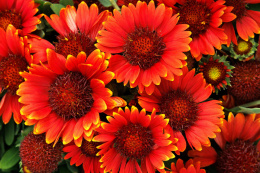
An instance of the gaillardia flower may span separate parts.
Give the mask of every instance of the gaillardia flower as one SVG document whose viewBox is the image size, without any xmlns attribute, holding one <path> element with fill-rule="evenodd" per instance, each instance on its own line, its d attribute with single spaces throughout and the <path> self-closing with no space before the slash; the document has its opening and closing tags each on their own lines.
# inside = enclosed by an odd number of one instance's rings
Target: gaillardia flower
<svg viewBox="0 0 260 173">
<path fill-rule="evenodd" d="M 205 169 L 201 169 L 200 166 L 200 162 L 193 163 L 195 162 L 191 159 L 188 160 L 185 164 L 184 166 L 183 160 L 179 159 L 178 159 L 176 163 L 176 165 L 173 161 L 171 164 L 171 167 L 170 171 L 166 171 L 166 173 L 206 173 Z"/>
<path fill-rule="evenodd" d="M 65 155 L 64 159 L 68 159 L 71 158 L 70 161 L 70 165 L 76 164 L 74 165 L 78 166 L 83 165 L 84 173 L 104 173 L 104 168 L 101 168 L 101 162 L 98 161 L 101 159 L 101 156 L 96 156 L 99 150 L 99 149 L 95 148 L 102 143 L 84 140 L 83 141 L 81 147 L 76 146 L 74 143 L 69 144 L 64 147 L 62 151 L 67 152 L 66 157 Z"/>
<path fill-rule="evenodd" d="M 189 24 L 189 29 L 192 33 L 191 38 L 192 36 L 192 41 L 190 44 L 190 51 L 193 57 L 198 61 L 202 58 L 202 54 L 207 55 L 214 55 L 215 53 L 214 48 L 221 49 L 221 45 L 227 43 L 227 37 L 223 30 L 219 27 L 225 22 L 229 22 L 233 20 L 236 16 L 229 11 L 225 11 L 226 6 L 222 5 L 226 2 L 225 1 L 219 0 L 216 1 L 212 0 L 203 1 L 197 0 L 177 0 L 176 3 L 181 4 L 177 7 L 173 6 L 173 9 L 175 9 L 175 12 L 179 14 L 180 18 L 179 23 Z"/>
<path fill-rule="evenodd" d="M 0 117 L 2 114 L 3 123 L 8 123 L 13 113 L 14 121 L 18 124 L 22 122 L 22 117 L 20 113 L 21 105 L 18 101 L 19 96 L 16 93 L 19 86 L 24 80 L 19 74 L 19 72 L 28 71 L 27 68 L 29 66 L 33 63 L 36 64 L 40 61 L 44 62 L 45 60 L 40 57 L 38 57 L 42 59 L 37 59 L 33 58 L 30 54 L 30 48 L 27 42 L 28 42 L 27 37 L 19 37 L 18 34 L 19 31 L 15 29 L 13 25 L 9 25 L 5 33 L 4 29 L 0 28 L 0 87 L 0 93 L 6 92 L 6 93 L 1 100 L 0 105 Z"/>
<path fill-rule="evenodd" d="M 99 113 L 112 109 L 118 106 L 125 106 L 125 101 L 117 97 L 111 97 L 113 92 L 104 86 L 111 81 L 114 75 L 111 71 L 105 71 L 108 65 L 107 56 L 97 49 L 94 51 L 87 57 L 84 52 L 79 53 L 77 57 L 71 55 L 66 59 L 62 56 L 56 53 L 52 49 L 47 49 L 48 65 L 33 65 L 29 70 L 29 72 L 24 72 L 20 75 L 26 79 L 21 85 L 16 93 L 21 96 L 18 100 L 25 105 L 21 108 L 21 114 L 26 116 L 28 118 L 25 124 L 30 125 L 35 124 L 34 130 L 34 134 L 40 134 L 46 132 L 46 142 L 48 143 L 57 142 L 60 137 L 62 138 L 63 144 L 67 144 L 73 140 L 73 138 L 77 146 L 80 146 L 84 137 L 87 140 L 92 138 L 93 134 L 93 129 L 99 127 L 100 123 Z"/>
<path fill-rule="evenodd" d="M 96 47 L 105 52 L 116 54 L 111 57 L 110 61 L 109 70 L 115 73 L 116 82 L 124 82 L 124 86 L 129 82 L 131 88 L 138 86 L 140 91 L 146 90 L 150 94 L 154 91 L 155 85 L 159 85 L 162 77 L 168 80 L 174 80 L 174 75 L 181 76 L 182 72 L 181 68 L 186 64 L 185 60 L 186 56 L 183 52 L 189 51 L 189 44 L 191 40 L 189 31 L 185 31 L 189 26 L 185 24 L 177 24 L 178 20 L 177 14 L 173 16 L 172 8 L 165 8 L 164 3 L 155 8 L 154 1 L 150 1 L 148 5 L 144 2 L 138 1 L 136 6 L 129 4 L 128 7 L 122 6 L 121 13 L 114 9 L 114 17 L 108 17 L 108 19 L 104 24 L 105 30 L 99 31 Z"/>
<path fill-rule="evenodd" d="M 230 83 L 230 79 L 232 71 L 230 70 L 234 69 L 234 66 L 231 66 L 229 62 L 230 61 L 225 60 L 227 59 L 227 56 L 220 56 L 215 54 L 214 56 L 206 57 L 204 57 L 200 60 L 199 65 L 199 71 L 202 72 L 205 79 L 208 84 L 212 84 L 211 85 L 214 93 L 215 91 L 217 95 L 218 93 L 218 92 L 221 88 L 226 89 L 226 86 L 231 86 Z"/>
<path fill-rule="evenodd" d="M 202 166 L 208 166 L 214 163 L 216 168 L 218 172 L 229 173 L 256 173 L 260 172 L 260 143 L 258 142 L 257 146 L 253 143 L 260 139 L 260 114 L 254 114 L 246 115 L 239 113 L 234 117 L 231 112 L 228 117 L 228 121 L 224 120 L 223 127 L 221 127 L 221 133 L 217 134 L 215 140 L 221 149 L 217 154 L 213 147 L 206 147 L 201 151 L 189 151 L 188 154 L 190 157 L 194 157 L 194 161 L 200 161 Z"/>
<path fill-rule="evenodd" d="M 53 14 L 49 18 L 48 16 L 44 16 L 48 22 L 53 28 L 56 31 L 61 35 L 57 36 L 58 41 L 53 45 L 46 40 L 42 39 L 32 39 L 31 43 L 32 47 L 32 52 L 35 53 L 33 57 L 46 57 L 46 49 L 49 48 L 55 50 L 55 52 L 60 54 L 67 58 L 68 55 L 72 55 L 75 57 L 82 51 L 88 55 L 96 49 L 94 45 L 96 42 L 96 37 L 99 30 L 103 27 L 101 23 L 106 20 L 109 13 L 108 11 L 104 11 L 100 13 L 96 4 L 94 4 L 89 7 L 85 2 L 81 2 L 77 10 L 72 6 L 67 6 L 66 8 L 62 8 L 60 12 L 60 16 Z"/>
<path fill-rule="evenodd" d="M 230 50 L 231 56 L 232 58 L 237 59 L 241 61 L 243 60 L 247 60 L 250 56 L 253 56 L 257 49 L 258 44 L 255 42 L 253 38 L 249 39 L 247 40 L 249 41 L 242 40 L 244 39 L 239 38 L 236 44 L 231 43 Z"/>
<path fill-rule="evenodd" d="M 260 1 L 258 0 L 226 0 L 224 5 L 228 7 L 225 9 L 225 13 L 230 12 L 234 13 L 237 17 L 234 21 L 236 26 L 236 29 L 238 34 L 243 40 L 248 41 L 249 37 L 254 38 L 254 34 L 260 34 L 260 20 L 259 15 L 260 17 L 260 12 L 258 11 L 249 10 L 247 5 L 250 4 L 255 4 L 260 3 Z M 231 41 L 236 44 L 237 44 L 237 40 L 233 24 L 232 22 L 227 22 L 229 23 L 224 23 L 222 27 L 224 30 L 228 37 L 228 47 L 231 42 Z"/>
<path fill-rule="evenodd" d="M 252 60 L 244 62 L 239 62 L 234 65 L 236 69 L 232 69 L 233 73 L 232 72 L 233 77 L 230 78 L 232 87 L 230 86 L 229 85 L 227 90 L 229 94 L 231 94 L 234 98 L 236 105 L 239 105 L 258 100 L 260 99 L 260 61 L 257 61 Z"/>
<path fill-rule="evenodd" d="M 21 143 L 20 148 L 20 157 L 22 162 L 23 172 L 26 173 L 49 173 L 53 172 L 58 168 L 58 164 L 62 159 L 62 150 L 63 146 L 60 142 L 55 145 L 55 147 L 54 148 L 51 144 L 47 144 L 45 141 L 45 137 L 43 134 L 39 135 L 34 135 L 33 133 L 29 133 L 23 140 Z"/>
<path fill-rule="evenodd" d="M 5 31 L 10 23 L 11 24 L 17 29 L 22 31 L 23 32 L 18 34 L 27 35 L 36 30 L 36 25 L 40 23 L 40 19 L 42 16 L 41 14 L 37 16 L 34 15 L 38 12 L 37 6 L 38 8 L 38 5 L 33 1 L 35 0 L 22 0 L 24 1 L 16 0 L 0 0 L 0 28 L 3 28 Z"/>
<path fill-rule="evenodd" d="M 157 112 L 163 113 L 168 120 L 169 118 L 169 123 L 166 128 L 166 132 L 171 135 L 171 139 L 178 138 L 177 147 L 179 151 L 183 152 L 186 148 L 186 141 L 182 132 L 184 132 L 189 145 L 197 150 L 201 150 L 203 146 L 210 146 L 211 144 L 209 138 L 216 138 L 216 132 L 220 132 L 219 126 L 221 126 L 224 118 L 223 108 L 220 104 L 220 101 L 215 100 L 205 101 L 212 94 L 212 87 L 208 85 L 203 77 L 202 73 L 195 75 L 195 69 L 188 71 L 187 67 L 183 67 L 184 72 L 182 76 L 176 77 L 174 81 L 169 81 L 163 80 L 152 95 L 149 95 L 144 92 L 138 98 L 139 105 L 148 111 L 151 111 L 155 108 Z"/>
<path fill-rule="evenodd" d="M 130 111 L 128 107 L 125 107 L 125 112 L 119 107 L 118 112 L 114 112 L 113 116 L 108 116 L 107 119 L 110 123 L 102 123 L 100 128 L 96 130 L 100 133 L 92 140 L 99 142 L 105 142 L 97 148 L 101 150 L 97 154 L 102 156 L 101 161 L 105 171 L 119 172 L 143 172 L 154 173 L 156 169 L 164 169 L 164 165 L 163 161 L 169 160 L 169 159 L 174 157 L 173 151 L 177 149 L 175 145 L 169 139 L 169 134 L 163 132 L 168 122 L 168 119 L 164 119 L 164 114 L 156 115 L 154 110 L 151 115 L 147 115 L 145 109 L 141 109 L 140 113 L 136 107 L 132 106 Z M 141 169 L 138 163 L 139 161 L 141 164 Z"/>
</svg>

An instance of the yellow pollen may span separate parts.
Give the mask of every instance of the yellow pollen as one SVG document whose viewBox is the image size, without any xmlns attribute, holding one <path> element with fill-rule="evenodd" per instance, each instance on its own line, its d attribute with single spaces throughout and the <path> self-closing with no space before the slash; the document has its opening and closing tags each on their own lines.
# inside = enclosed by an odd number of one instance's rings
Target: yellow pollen
<svg viewBox="0 0 260 173">
<path fill-rule="evenodd" d="M 204 21 L 202 21 L 201 24 L 205 25 L 207 23 Z"/>
<path fill-rule="evenodd" d="M 244 52 L 248 50 L 249 49 L 249 45 L 246 41 L 242 41 L 238 43 L 237 47 L 240 52 Z"/>
<path fill-rule="evenodd" d="M 211 80 L 216 80 L 221 76 L 221 72 L 217 67 L 213 67 L 209 69 L 208 75 Z"/>
</svg>

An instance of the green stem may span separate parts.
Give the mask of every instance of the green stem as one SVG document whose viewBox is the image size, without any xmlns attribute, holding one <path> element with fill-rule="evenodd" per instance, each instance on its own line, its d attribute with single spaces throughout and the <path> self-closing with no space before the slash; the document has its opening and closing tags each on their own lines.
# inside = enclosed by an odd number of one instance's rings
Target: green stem
<svg viewBox="0 0 260 173">
<path fill-rule="evenodd" d="M 116 0 L 110 0 L 111 3 L 114 8 L 120 12 L 121 10 L 115 1 Z"/>
</svg>

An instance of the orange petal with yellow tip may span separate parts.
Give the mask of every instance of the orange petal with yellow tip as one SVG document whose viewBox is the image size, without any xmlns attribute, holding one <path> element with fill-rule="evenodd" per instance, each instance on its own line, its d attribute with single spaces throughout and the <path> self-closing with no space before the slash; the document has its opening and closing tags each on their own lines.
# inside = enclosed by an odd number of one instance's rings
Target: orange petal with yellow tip
<svg viewBox="0 0 260 173">
<path fill-rule="evenodd" d="M 80 118 L 77 122 L 74 128 L 73 132 L 73 136 L 75 140 L 79 139 L 83 134 L 83 118 Z"/>
</svg>

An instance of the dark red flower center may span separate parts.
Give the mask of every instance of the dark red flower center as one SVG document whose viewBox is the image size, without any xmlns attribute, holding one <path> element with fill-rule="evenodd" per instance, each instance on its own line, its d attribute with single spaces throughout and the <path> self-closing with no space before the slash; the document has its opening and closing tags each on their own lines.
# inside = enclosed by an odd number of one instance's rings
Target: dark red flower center
<svg viewBox="0 0 260 173">
<path fill-rule="evenodd" d="M 21 29 L 22 27 L 22 21 L 21 14 L 14 11 L 8 10 L 3 10 L 5 11 L 0 11 L 0 27 L 4 29 L 5 30 L 6 30 L 8 25 L 11 24 L 17 29 Z"/>
<path fill-rule="evenodd" d="M 219 153 L 217 158 L 216 165 L 218 172 L 225 173 L 259 173 L 260 171 L 260 153 L 257 151 L 256 146 L 252 145 L 254 144 L 248 141 L 238 140 L 233 143 L 227 144 L 226 143 L 225 149 Z"/>
<path fill-rule="evenodd" d="M 156 31 L 151 31 L 147 28 L 138 28 L 133 32 L 128 34 L 127 40 L 124 48 L 125 52 L 124 51 L 124 56 L 128 62 L 134 66 L 138 64 L 140 68 L 145 70 L 150 68 L 151 67 L 160 60 L 166 46 L 164 42 L 162 37 L 160 37 Z"/>
<path fill-rule="evenodd" d="M 84 156 L 91 157 L 96 157 L 96 155 L 99 151 L 99 149 L 95 148 L 100 145 L 102 144 L 99 142 L 88 141 L 84 140 L 82 144 L 81 149 L 82 153 L 86 155 Z"/>
<path fill-rule="evenodd" d="M 56 52 L 63 55 L 65 57 L 69 56 L 67 55 L 72 55 L 76 58 L 79 52 L 83 51 L 85 52 L 87 56 L 93 51 L 96 49 L 94 45 L 94 41 L 89 38 L 86 34 L 82 33 L 71 33 L 65 37 L 63 36 L 58 36 L 58 41 L 55 45 Z"/>
<path fill-rule="evenodd" d="M 238 45 L 234 45 L 233 48 L 236 53 L 237 54 L 241 55 L 245 55 L 248 54 L 253 46 L 253 44 L 249 41 L 251 40 L 246 41 L 240 38 L 239 37 L 237 44 Z"/>
<path fill-rule="evenodd" d="M 203 73 L 203 75 L 207 83 L 213 85 L 211 86 L 216 86 L 222 83 L 225 79 L 228 74 L 227 73 L 227 67 L 225 66 L 223 62 L 218 62 L 213 60 L 208 62 L 200 66 L 200 71 L 204 72 Z"/>
<path fill-rule="evenodd" d="M 189 26 L 188 30 L 189 30 L 192 32 L 191 37 L 193 38 L 198 35 L 203 33 L 208 29 L 211 19 L 210 19 L 212 14 L 210 8 L 209 10 L 205 3 L 197 2 L 198 1 L 187 0 L 186 3 L 181 6 L 177 11 L 180 15 L 179 23 L 186 24 L 190 25 Z"/>
<path fill-rule="evenodd" d="M 25 58 L 18 55 L 14 55 L 10 54 L 9 55 L 8 57 L 3 57 L 1 61 L 0 62 L 0 87 L 4 89 L 8 89 L 6 90 L 14 95 L 16 94 L 16 90 L 18 89 L 20 84 L 24 81 L 23 77 L 20 76 L 19 72 L 28 71 L 27 67 L 28 65 L 28 64 Z"/>
<path fill-rule="evenodd" d="M 140 159 L 146 156 L 151 152 L 154 145 L 152 134 L 151 130 L 144 127 L 139 124 L 132 124 L 132 123 L 125 126 L 124 126 L 118 131 L 116 133 L 115 145 L 114 146 L 117 151 L 126 157 L 130 158 L 139 159 Z"/>
<path fill-rule="evenodd" d="M 231 12 L 235 14 L 237 16 L 237 20 L 241 19 L 244 15 L 245 17 L 246 9 L 247 11 L 246 6 L 245 0 L 226 0 L 225 6 L 226 4 L 226 6 L 230 6 L 234 7 L 232 11 Z"/>
<path fill-rule="evenodd" d="M 62 75 L 57 76 L 56 80 L 51 84 L 49 91 L 49 102 L 52 109 L 54 111 L 60 116 L 66 120 L 68 120 L 72 118 L 76 118 L 76 119 L 80 118 L 86 114 L 88 112 L 89 112 L 94 102 L 92 95 L 92 90 L 89 82 L 85 76 L 78 72 L 67 72 Z"/>
<path fill-rule="evenodd" d="M 193 97 L 188 94 L 184 91 L 178 90 L 173 90 L 164 95 L 161 99 L 161 103 L 159 104 L 161 113 L 165 114 L 166 118 L 170 119 L 169 120 L 169 125 L 173 128 L 171 129 L 179 131 L 188 129 L 189 127 L 193 125 L 198 118 L 197 113 L 198 115 L 198 104 L 194 101 Z"/>
<path fill-rule="evenodd" d="M 230 79 L 232 87 L 228 87 L 228 93 L 232 95 L 233 96 L 236 103 L 238 105 L 246 103 L 260 99 L 260 62 L 258 61 L 248 61 L 244 62 L 240 62 L 236 64 L 235 63 L 235 68 L 231 71 L 233 71 L 232 77 Z"/>
<path fill-rule="evenodd" d="M 55 171 L 58 167 L 58 163 L 62 160 L 62 147 L 63 147 L 62 143 L 58 142 L 55 146 L 54 148 L 52 144 L 47 144 L 45 141 L 45 135 L 43 134 L 39 135 L 35 135 L 31 133 L 27 135 L 21 143 L 20 150 L 20 155 L 24 169 L 34 173 L 47 173 Z"/>
</svg>

